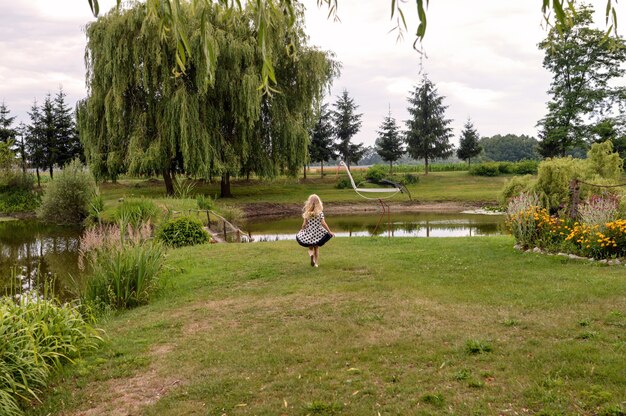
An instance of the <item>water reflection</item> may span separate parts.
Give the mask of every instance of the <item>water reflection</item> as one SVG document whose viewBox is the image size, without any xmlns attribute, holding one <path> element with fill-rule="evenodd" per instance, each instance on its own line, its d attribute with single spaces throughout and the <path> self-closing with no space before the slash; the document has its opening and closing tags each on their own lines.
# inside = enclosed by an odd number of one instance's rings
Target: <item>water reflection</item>
<svg viewBox="0 0 626 416">
<path fill-rule="evenodd" d="M 326 217 L 328 224 L 338 237 L 354 237 L 385 236 L 390 235 L 394 237 L 457 237 L 498 235 L 504 233 L 504 216 L 450 213 L 443 214 L 431 213 L 393 214 L 391 224 L 387 225 L 386 216 L 377 227 L 379 216 L 375 214 Z M 299 230 L 302 220 L 298 217 L 269 221 L 259 221 L 250 223 L 247 227 L 250 231 L 255 241 L 273 241 L 295 239 L 296 232 Z"/>
<path fill-rule="evenodd" d="M 55 226 L 34 221 L 12 221 L 0 223 L 0 294 L 7 294 L 11 292 L 30 291 L 34 289 L 41 291 L 48 290 L 53 287 L 56 294 L 63 299 L 71 298 L 72 280 L 78 278 L 79 272 L 77 264 L 80 228 Z"/>
</svg>

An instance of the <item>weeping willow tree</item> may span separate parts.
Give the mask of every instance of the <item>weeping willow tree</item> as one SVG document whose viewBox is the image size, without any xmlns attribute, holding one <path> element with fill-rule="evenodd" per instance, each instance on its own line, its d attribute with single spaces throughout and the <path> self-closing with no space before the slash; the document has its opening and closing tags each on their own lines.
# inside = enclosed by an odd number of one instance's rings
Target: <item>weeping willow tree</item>
<svg viewBox="0 0 626 416">
<path fill-rule="evenodd" d="M 179 46 L 175 40 L 162 36 L 161 20 L 149 13 L 145 4 L 138 3 L 127 9 L 112 11 L 87 27 L 88 42 L 86 52 L 88 97 L 79 104 L 79 125 L 88 163 L 97 177 L 114 179 L 121 173 L 163 176 L 167 193 L 172 195 L 177 173 L 203 177 L 222 175 L 221 196 L 230 196 L 230 176 L 244 172 L 270 177 L 282 171 L 295 172 L 306 158 L 307 132 L 315 104 L 336 73 L 337 65 L 330 54 L 307 46 L 300 12 L 294 27 L 287 16 L 274 18 L 272 27 L 264 29 L 264 51 L 257 41 L 258 31 L 253 8 L 242 9 L 224 8 L 218 4 L 182 5 L 178 12 L 184 24 L 179 27 L 193 53 L 186 59 L 184 72 L 172 70 L 177 65 Z M 266 53 L 271 53 L 276 77 L 281 79 L 281 91 L 265 95 L 260 87 Z M 210 41 L 214 56 L 206 59 L 201 52 Z M 213 61 L 212 78 L 207 76 Z"/>
</svg>

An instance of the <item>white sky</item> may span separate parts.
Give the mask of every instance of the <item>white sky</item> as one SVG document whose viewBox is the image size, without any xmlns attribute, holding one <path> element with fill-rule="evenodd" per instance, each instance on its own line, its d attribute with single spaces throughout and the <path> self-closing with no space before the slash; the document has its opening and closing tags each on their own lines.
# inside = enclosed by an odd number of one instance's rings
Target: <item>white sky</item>
<svg viewBox="0 0 626 416">
<path fill-rule="evenodd" d="M 536 135 L 536 123 L 545 113 L 547 96 L 551 75 L 542 68 L 543 53 L 536 46 L 547 34 L 542 27 L 541 0 L 431 0 L 428 12 L 428 28 L 423 46 L 426 56 L 422 66 L 445 99 L 456 137 L 469 116 L 482 136 L 510 133 Z M 393 115 L 400 124 L 407 118 L 406 101 L 409 92 L 420 79 L 420 55 L 412 49 L 414 31 L 417 25 L 414 0 L 408 0 L 403 4 L 409 27 L 403 42 L 396 43 L 397 32 L 388 33 L 396 24 L 389 20 L 391 0 L 339 0 L 340 24 L 327 19 L 327 10 L 317 8 L 315 0 L 303 0 L 307 8 L 307 30 L 312 44 L 334 52 L 343 65 L 341 77 L 335 81 L 329 100 L 333 102 L 345 87 L 359 106 L 358 112 L 363 113 L 363 126 L 354 141 L 372 145 L 377 135 L 376 131 L 390 108 Z M 36 98 L 40 103 L 49 91 L 54 95 L 61 84 L 71 104 L 85 96 L 85 72 L 83 58 L 86 41 L 83 27 L 93 19 L 87 0 L 0 0 L 0 98 L 20 121 L 28 122 L 27 112 Z M 602 12 L 607 0 L 592 0 L 595 9 Z M 101 0 L 101 10 L 106 10 L 115 0 Z M 620 1 L 618 12 L 621 21 L 625 12 Z M 603 18 L 598 14 L 597 21 L 603 27 Z"/>
</svg>

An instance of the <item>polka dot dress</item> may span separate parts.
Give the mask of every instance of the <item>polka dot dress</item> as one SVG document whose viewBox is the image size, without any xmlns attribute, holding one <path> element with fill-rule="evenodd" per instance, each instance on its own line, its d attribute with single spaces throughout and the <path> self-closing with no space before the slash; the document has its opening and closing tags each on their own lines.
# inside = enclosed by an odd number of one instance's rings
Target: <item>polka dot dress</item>
<svg viewBox="0 0 626 416">
<path fill-rule="evenodd" d="M 320 215 L 307 219 L 305 228 L 298 232 L 296 239 L 299 244 L 304 247 L 319 246 L 323 246 L 332 237 L 322 225 L 321 222 L 324 217 L 324 213 L 320 213 Z"/>
</svg>

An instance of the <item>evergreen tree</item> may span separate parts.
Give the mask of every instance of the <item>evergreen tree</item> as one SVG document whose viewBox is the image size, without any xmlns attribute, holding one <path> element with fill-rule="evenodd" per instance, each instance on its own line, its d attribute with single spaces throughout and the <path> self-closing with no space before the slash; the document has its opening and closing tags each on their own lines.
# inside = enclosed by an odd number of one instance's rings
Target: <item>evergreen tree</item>
<svg viewBox="0 0 626 416">
<path fill-rule="evenodd" d="M 23 173 L 26 173 L 27 164 L 28 162 L 27 139 L 29 130 L 28 126 L 21 122 L 18 126 L 16 130 L 15 148 L 20 160 L 20 163 Z"/>
<path fill-rule="evenodd" d="M 6 105 L 4 101 L 0 104 L 0 142 L 7 143 L 15 138 L 16 134 L 16 130 L 11 127 L 16 117 L 10 117 L 10 111 Z"/>
<path fill-rule="evenodd" d="M 351 140 L 354 135 L 359 131 L 362 124 L 361 119 L 362 115 L 355 112 L 358 107 L 354 102 L 354 99 L 350 98 L 347 90 L 344 89 L 342 95 L 338 97 L 334 105 L 335 108 L 332 113 L 335 135 L 337 141 L 335 147 L 339 155 L 345 162 L 349 168 L 351 161 L 356 158 L 350 155 L 352 150 L 363 150 L 357 146 L 352 145 Z"/>
<path fill-rule="evenodd" d="M 57 166 L 62 167 L 70 161 L 82 155 L 82 147 L 79 140 L 74 119 L 74 115 L 72 109 L 68 107 L 65 101 L 66 96 L 61 87 L 54 99 L 55 129 L 56 140 L 54 144 L 55 154 L 55 158 L 54 162 Z"/>
<path fill-rule="evenodd" d="M 262 42 L 265 49 L 275 59 L 273 68 L 264 67 L 262 52 L 254 36 L 258 28 L 249 8 L 224 10 L 224 4 L 209 2 L 193 4 L 183 3 L 178 11 L 187 23 L 178 28 L 185 36 L 192 50 L 202 51 L 205 33 L 215 49 L 214 64 L 196 53 L 186 61 L 186 72 L 171 76 L 177 53 L 176 43 L 163 42 L 158 21 L 146 20 L 147 9 L 141 4 L 104 16 L 88 26 L 87 62 L 89 97 L 79 104 L 78 117 L 80 134 L 87 160 L 96 177 L 113 178 L 125 171 L 135 174 L 162 174 L 168 195 L 173 193 L 177 173 L 205 177 L 221 175 L 221 196 L 231 196 L 230 175 L 255 173 L 262 177 L 271 177 L 281 172 L 296 173 L 305 161 L 309 136 L 308 127 L 314 111 L 313 103 L 317 101 L 333 76 L 336 67 L 329 54 L 307 46 L 302 20 L 298 18 L 288 35 L 287 17 L 277 20 Z M 262 95 L 260 74 L 269 71 L 282 82 L 280 93 Z"/>
<path fill-rule="evenodd" d="M 354 144 L 350 143 L 349 148 L 349 157 L 346 162 L 349 166 L 353 164 L 358 165 L 358 164 L 368 152 L 372 148 L 366 147 L 363 143 L 358 144 Z"/>
<path fill-rule="evenodd" d="M 479 136 L 470 119 L 468 118 L 460 137 L 459 146 L 457 150 L 457 155 L 459 159 L 467 161 L 471 166 L 471 158 L 479 155 L 482 151 L 482 147 L 479 143 Z"/>
<path fill-rule="evenodd" d="M 607 37 L 603 31 L 591 27 L 593 20 L 593 8 L 585 5 L 573 12 L 567 9 L 567 21 L 550 30 L 546 39 L 539 44 L 539 48 L 545 51 L 543 66 L 553 74 L 551 86 L 549 92 L 552 98 L 548 105 L 548 114 L 537 123 L 540 128 L 540 142 L 539 151 L 544 157 L 565 156 L 568 151 L 576 147 L 586 147 L 589 143 L 590 131 L 597 120 L 611 113 L 615 106 L 623 107 L 626 88 L 611 86 L 611 81 L 626 75 L 626 44 L 621 37 Z"/>
<path fill-rule="evenodd" d="M 38 149 L 41 153 L 41 158 L 36 163 L 40 169 L 49 171 L 51 180 L 53 176 L 54 167 L 57 161 L 59 154 L 57 130 L 55 104 L 49 92 L 44 99 L 43 104 L 40 109 L 39 122 L 37 128 L 39 135 Z"/>
<path fill-rule="evenodd" d="M 393 163 L 402 157 L 405 152 L 404 145 L 401 137 L 399 128 L 396 123 L 389 109 L 389 113 L 382 123 L 378 132 L 379 137 L 376 139 L 375 146 L 376 151 L 384 161 L 389 162 L 391 174 Z"/>
<path fill-rule="evenodd" d="M 25 139 L 26 143 L 26 151 L 33 167 L 35 167 L 38 185 L 41 186 L 40 177 L 40 167 L 45 166 L 45 147 L 42 120 L 42 114 L 40 108 L 35 100 L 29 113 L 30 123 L 27 127 L 26 135 Z"/>
<path fill-rule="evenodd" d="M 323 171 L 324 163 L 335 157 L 333 145 L 334 133 L 332 122 L 332 114 L 329 110 L 327 104 L 323 104 L 319 111 L 319 118 L 311 132 L 311 141 L 309 145 L 310 162 L 321 162 L 321 175 L 323 178 Z"/>
<path fill-rule="evenodd" d="M 443 97 L 439 96 L 434 85 L 424 76 L 422 82 L 416 86 L 408 99 L 410 106 L 408 110 L 411 117 L 406 123 L 405 139 L 407 144 L 407 150 L 410 156 L 415 159 L 425 159 L 425 174 L 428 174 L 429 161 L 435 158 L 444 158 L 453 155 L 453 146 L 449 141 L 452 136 L 452 130 L 449 126 L 451 120 L 445 118 L 445 111 L 448 107 L 443 105 Z"/>
</svg>

